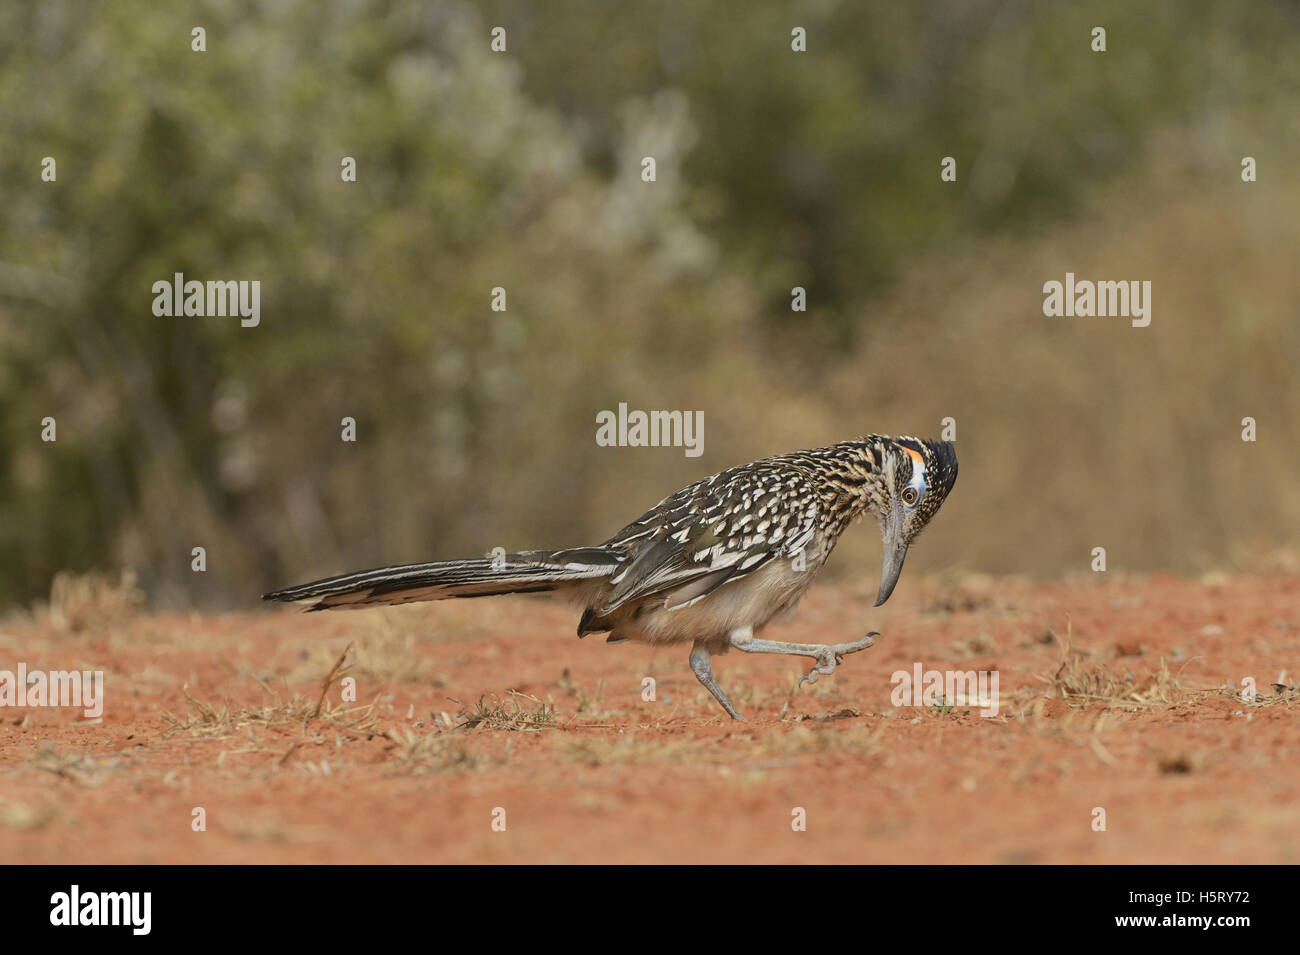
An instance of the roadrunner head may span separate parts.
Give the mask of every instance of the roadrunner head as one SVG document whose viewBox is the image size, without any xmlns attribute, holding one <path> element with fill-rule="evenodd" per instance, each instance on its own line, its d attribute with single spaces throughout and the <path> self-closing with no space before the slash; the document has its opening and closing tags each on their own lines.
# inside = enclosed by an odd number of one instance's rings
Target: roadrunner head
<svg viewBox="0 0 1300 955">
<path fill-rule="evenodd" d="M 876 448 L 880 453 L 880 481 L 872 503 L 884 540 L 884 553 L 881 582 L 876 605 L 882 605 L 892 593 L 901 572 L 908 547 L 941 506 L 953 486 L 957 473 L 957 462 L 954 447 L 950 442 L 932 441 L 905 436 L 892 438 L 880 438 Z"/>
</svg>

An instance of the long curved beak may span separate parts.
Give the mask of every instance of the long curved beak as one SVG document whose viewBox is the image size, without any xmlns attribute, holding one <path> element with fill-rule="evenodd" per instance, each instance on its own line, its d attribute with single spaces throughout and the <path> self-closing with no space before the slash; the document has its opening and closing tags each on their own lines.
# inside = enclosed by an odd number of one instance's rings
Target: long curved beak
<svg viewBox="0 0 1300 955">
<path fill-rule="evenodd" d="M 881 582 L 875 606 L 880 606 L 889 598 L 894 589 L 902 570 L 907 551 L 907 546 L 903 534 L 903 516 L 900 507 L 895 503 L 891 514 L 883 529 L 884 547 Z"/>
</svg>

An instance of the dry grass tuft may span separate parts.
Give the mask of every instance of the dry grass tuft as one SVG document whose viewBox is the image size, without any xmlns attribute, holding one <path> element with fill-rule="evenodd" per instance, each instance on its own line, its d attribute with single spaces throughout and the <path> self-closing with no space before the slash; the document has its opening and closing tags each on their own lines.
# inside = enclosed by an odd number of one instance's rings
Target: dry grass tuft
<svg viewBox="0 0 1300 955">
<path fill-rule="evenodd" d="M 127 569 L 116 582 L 100 572 L 81 574 L 61 572 L 54 576 L 49 599 L 48 616 L 55 629 L 64 632 L 80 632 L 92 625 L 102 627 L 127 620 L 135 616 L 144 605 L 146 596 L 137 586 L 135 573 Z"/>
<path fill-rule="evenodd" d="M 1046 680 L 1054 696 L 1073 705 L 1091 705 L 1100 703 L 1105 706 L 1139 708 L 1159 706 L 1172 706 L 1190 701 L 1199 695 L 1172 676 L 1165 660 L 1161 659 L 1159 669 L 1139 679 L 1129 679 L 1113 674 L 1105 664 L 1086 665 L 1078 655 L 1072 655 L 1062 662 L 1051 678 Z"/>
<path fill-rule="evenodd" d="M 496 701 L 492 704 L 485 703 L 485 697 L 481 697 L 471 710 L 463 709 L 457 714 L 461 726 L 467 729 L 485 728 L 498 730 L 535 731 L 555 726 L 557 721 L 554 707 L 531 695 L 510 691 L 510 700 L 504 702 Z M 535 703 L 536 707 L 526 708 L 519 703 L 521 699 Z"/>
<path fill-rule="evenodd" d="M 189 711 L 181 716 L 164 710 L 162 718 L 168 725 L 165 736 L 183 734 L 198 738 L 221 738 L 247 726 L 306 725 L 315 719 L 343 728 L 361 732 L 372 729 L 378 721 L 372 714 L 374 704 L 335 706 L 294 694 L 285 699 L 262 683 L 263 689 L 273 696 L 273 700 L 261 706 L 243 706 L 227 701 L 219 706 L 197 699 L 188 692 L 188 685 L 182 689 Z"/>
<path fill-rule="evenodd" d="M 1289 705 L 1293 703 L 1300 703 L 1300 684 L 1290 684 L 1277 682 L 1260 689 L 1253 700 L 1243 701 L 1240 690 L 1227 686 L 1225 694 L 1254 707 L 1259 707 L 1281 705 Z"/>
<path fill-rule="evenodd" d="M 1091 664 L 1070 648 L 1072 629 L 1067 620 L 1067 632 L 1064 639 L 1060 639 L 1061 662 L 1052 675 L 1037 674 L 1037 678 L 1047 684 L 1051 696 L 1063 700 L 1073 706 L 1101 705 L 1119 708 L 1142 708 L 1160 706 L 1172 706 L 1189 701 L 1204 693 L 1188 689 L 1171 674 L 1165 660 L 1161 658 L 1159 669 L 1141 678 L 1122 677 L 1113 673 L 1105 663 Z"/>
<path fill-rule="evenodd" d="M 333 706 L 326 699 L 329 689 L 349 673 L 351 666 L 346 662 L 353 649 L 350 643 L 322 681 L 320 694 L 315 701 L 296 693 L 283 698 L 277 691 L 259 680 L 259 685 L 272 701 L 261 706 L 238 706 L 227 700 L 224 704 L 215 705 L 198 699 L 188 692 L 188 684 L 181 689 L 187 702 L 188 712 L 180 716 L 164 710 L 162 717 L 169 727 L 164 734 L 168 736 L 180 733 L 199 738 L 221 738 L 247 726 L 255 725 L 268 726 L 298 724 L 305 729 L 311 721 L 320 720 L 335 727 L 362 733 L 373 730 L 378 721 L 373 714 L 374 703 L 361 705 Z"/>
</svg>

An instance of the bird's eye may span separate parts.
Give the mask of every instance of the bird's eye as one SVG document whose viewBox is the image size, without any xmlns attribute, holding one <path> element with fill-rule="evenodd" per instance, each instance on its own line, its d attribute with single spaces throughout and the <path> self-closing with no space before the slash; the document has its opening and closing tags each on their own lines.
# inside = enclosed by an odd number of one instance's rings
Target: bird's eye
<svg viewBox="0 0 1300 955">
<path fill-rule="evenodd" d="M 902 501 L 908 506 L 912 506 L 916 504 L 919 499 L 919 492 L 914 488 L 909 486 L 904 489 L 902 493 Z"/>
</svg>

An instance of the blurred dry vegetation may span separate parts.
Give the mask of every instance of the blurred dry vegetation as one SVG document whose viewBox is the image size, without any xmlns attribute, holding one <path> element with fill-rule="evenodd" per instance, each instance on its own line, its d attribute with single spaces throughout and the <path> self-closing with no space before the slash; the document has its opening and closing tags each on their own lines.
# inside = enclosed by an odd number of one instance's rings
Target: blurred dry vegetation
<svg viewBox="0 0 1300 955">
<path fill-rule="evenodd" d="M 956 417 L 962 478 L 909 568 L 1050 574 L 1086 569 L 1091 547 L 1106 545 L 1112 570 L 1255 568 L 1300 537 L 1296 368 L 1300 347 L 1296 209 L 1300 207 L 1300 16 L 1294 3 L 725 3 L 207 2 L 194 7 L 44 1 L 0 7 L 0 184 L 0 607 L 47 594 L 58 570 L 133 571 L 155 605 L 247 606 L 267 587 L 363 566 L 600 540 L 678 486 L 734 463 L 871 432 L 937 434 L 943 416 Z M 706 453 L 596 447 L 594 415 L 623 401 L 633 408 L 703 409 Z M 1043 317 L 1041 285 L 1065 275 L 1153 282 L 1152 323 Z M 151 284 L 172 276 L 262 281 L 262 321 L 153 317 Z M 873 532 L 849 534 L 833 566 L 841 573 L 873 574 L 879 545 Z M 959 182 L 939 182 L 940 157 L 957 157 Z M 490 52 L 488 29 L 507 27 L 508 53 Z M 1092 26 L 1108 28 L 1108 53 L 1089 51 Z M 340 157 L 357 157 L 358 182 L 340 182 Z M 793 25 L 807 28 L 809 53 L 789 51 Z M 808 289 L 808 312 L 789 311 L 793 285 Z M 1258 419 L 1259 443 L 1240 441 L 1242 417 Z M 58 183 L 39 181 L 43 156 L 57 159 Z M 643 155 L 657 157 L 657 183 L 640 181 Z M 1245 155 L 1258 159 L 1259 183 L 1240 181 Z M 57 418 L 58 443 L 40 441 L 42 417 Z M 192 547 L 207 548 L 208 572 L 190 572 Z M 492 287 L 507 288 L 509 311 L 489 310 Z M 358 421 L 357 443 L 340 441 L 341 417 Z M 190 52 L 192 27 L 207 29 L 207 53 Z"/>
</svg>

